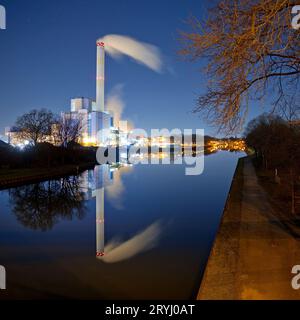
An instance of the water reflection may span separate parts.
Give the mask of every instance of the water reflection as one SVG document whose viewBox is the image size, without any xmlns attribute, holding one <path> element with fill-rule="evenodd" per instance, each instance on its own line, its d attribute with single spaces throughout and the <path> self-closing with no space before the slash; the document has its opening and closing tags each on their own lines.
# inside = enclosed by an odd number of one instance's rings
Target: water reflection
<svg viewBox="0 0 300 320">
<path fill-rule="evenodd" d="M 105 246 L 105 213 L 104 198 L 106 190 L 110 199 L 113 200 L 112 204 L 117 204 L 117 208 L 121 209 L 120 202 L 124 188 L 122 178 L 122 174 L 132 172 L 133 168 L 128 162 L 124 161 L 114 166 L 104 165 L 98 166 L 92 171 L 87 172 L 81 176 L 81 187 L 85 192 L 85 198 L 95 197 L 96 203 L 96 257 L 100 260 L 107 263 L 114 263 L 126 260 L 135 256 L 140 253 L 155 247 L 161 232 L 161 223 L 157 221 L 148 226 L 143 230 L 139 232 L 131 238 L 122 242 L 119 240 L 120 236 L 112 239 Z"/>
<path fill-rule="evenodd" d="M 114 263 L 126 260 L 133 257 L 142 252 L 144 252 L 153 248 L 158 244 L 159 237 L 161 234 L 162 229 L 161 222 L 157 221 L 149 226 L 144 230 L 138 233 L 130 239 L 126 241 L 122 242 L 115 239 L 111 240 L 105 247 L 105 254 L 98 256 L 98 258 L 107 263 Z"/>
<path fill-rule="evenodd" d="M 79 180 L 77 177 L 70 177 L 56 180 L 18 187 L 9 190 L 10 203 L 11 203 L 13 212 L 16 216 L 18 221 L 26 227 L 36 230 L 40 230 L 44 231 L 52 229 L 55 224 L 64 219 L 72 220 L 75 217 L 82 220 L 86 213 L 86 208 L 83 201 L 83 193 L 81 190 Z"/>
<path fill-rule="evenodd" d="M 102 165 L 97 166 L 92 170 L 87 171 L 78 176 L 74 176 L 15 188 L 9 191 L 10 201 L 13 207 L 13 211 L 16 216 L 18 221 L 23 225 L 32 229 L 45 231 L 50 229 L 61 220 L 66 219 L 70 220 L 74 217 L 81 219 L 85 216 L 87 209 L 85 205 L 87 201 L 95 198 L 96 206 L 95 218 L 96 226 L 96 257 L 102 261 L 108 263 L 113 263 L 129 259 L 138 254 L 156 246 L 161 232 L 162 226 L 161 221 L 155 221 L 141 230 L 130 238 L 121 242 L 120 235 L 112 239 L 105 245 L 105 193 L 107 198 L 116 209 L 120 210 L 124 209 L 122 201 L 122 196 L 125 189 L 122 179 L 122 175 L 133 172 L 133 165 L 130 164 L 127 157 L 122 157 L 120 162 L 114 165 Z M 171 153 L 167 150 L 161 149 L 157 152 L 136 154 L 142 159 L 150 157 L 151 163 L 164 164 L 176 164 L 182 161 L 183 156 L 195 157 L 196 153 L 191 149 L 185 149 L 180 148 L 173 149 Z"/>
<path fill-rule="evenodd" d="M 74 217 L 81 219 L 85 216 L 86 212 L 85 200 L 90 200 L 95 197 L 96 207 L 96 257 L 107 263 L 112 263 L 128 259 L 142 252 L 153 248 L 157 243 L 158 238 L 161 232 L 161 223 L 157 221 L 136 234 L 130 239 L 121 242 L 119 236 L 110 240 L 105 247 L 105 192 L 107 193 L 107 197 L 115 208 L 119 210 L 123 208 L 122 201 L 122 197 L 124 190 L 122 175 L 133 171 L 133 166 L 129 164 L 125 159 L 116 165 L 105 165 L 97 166 L 92 170 L 87 171 L 77 177 L 71 177 L 19 187 L 9 190 L 10 200 L 13 207 L 13 211 L 17 218 L 24 226 L 32 229 L 45 231 L 50 229 L 61 220 L 66 219 L 70 220 Z"/>
<path fill-rule="evenodd" d="M 113 169 L 113 179 L 111 184 L 107 185 L 105 189 L 106 191 L 106 196 L 108 200 L 109 200 L 113 207 L 119 210 L 124 210 L 123 199 L 124 201 L 123 196 L 125 189 L 125 188 L 122 177 L 124 174 L 128 174 L 132 173 L 133 169 L 133 166 L 129 165 L 121 165 L 123 166 L 119 166 L 116 168 L 111 168 L 112 171 Z"/>
<path fill-rule="evenodd" d="M 161 223 L 157 221 L 135 235 L 130 239 L 120 242 L 119 237 L 112 239 L 105 247 L 105 209 L 104 205 L 105 201 L 105 190 L 107 194 L 107 197 L 115 208 L 119 210 L 123 210 L 122 199 L 122 195 L 124 191 L 124 187 L 122 179 L 122 174 L 132 172 L 133 167 L 128 160 L 128 153 L 120 157 L 120 162 L 114 165 L 105 165 L 97 166 L 93 169 L 81 175 L 80 180 L 81 190 L 83 190 L 86 200 L 96 197 L 96 257 L 102 261 L 108 263 L 113 263 L 125 260 L 154 247 L 157 243 L 158 238 L 161 232 Z M 182 148 L 175 151 L 168 153 L 162 150 L 160 152 L 148 154 L 148 152 L 136 154 L 142 159 L 151 156 L 151 159 L 160 159 L 165 160 L 169 157 L 169 163 L 175 164 L 175 159 L 182 158 L 183 154 Z"/>
<path fill-rule="evenodd" d="M 132 166 L 125 161 L 113 166 L 99 166 L 76 177 L 26 186 L 0 192 L 2 206 L 0 218 L 0 254 L 2 261 L 9 271 L 8 296 L 16 299 L 31 298 L 122 299 L 187 299 L 193 296 L 206 262 L 220 219 L 238 156 L 227 152 L 221 152 L 206 158 L 204 173 L 200 176 L 185 176 L 185 165 L 175 165 L 182 154 L 182 150 L 171 155 L 173 165 L 140 165 Z M 166 155 L 162 151 L 160 155 L 150 155 L 159 159 L 160 164 Z M 81 220 L 74 217 L 81 216 L 85 218 Z"/>
<path fill-rule="evenodd" d="M 160 221 L 156 221 L 141 231 L 136 234 L 131 238 L 122 242 L 116 238 L 113 239 L 105 246 L 105 219 L 104 196 L 105 189 L 108 197 L 112 202 L 113 206 L 119 210 L 123 209 L 122 202 L 122 195 L 124 191 L 124 186 L 122 180 L 122 174 L 132 172 L 133 167 L 128 161 L 128 154 L 122 157 L 119 163 L 113 166 L 105 165 L 98 166 L 92 171 L 90 171 L 83 176 L 81 181 L 82 187 L 85 191 L 87 198 L 91 196 L 96 198 L 96 257 L 102 261 L 108 263 L 114 263 L 126 260 L 135 256 L 140 253 L 151 249 L 157 245 L 162 228 Z M 180 148 L 171 150 L 167 147 L 168 150 L 161 149 L 157 152 L 148 153 L 148 151 L 136 154 L 140 159 L 151 158 L 151 163 L 164 164 L 172 164 L 181 163 L 183 156 L 195 157 L 201 155 L 203 151 L 198 153 L 191 148 L 184 149 Z"/>
</svg>

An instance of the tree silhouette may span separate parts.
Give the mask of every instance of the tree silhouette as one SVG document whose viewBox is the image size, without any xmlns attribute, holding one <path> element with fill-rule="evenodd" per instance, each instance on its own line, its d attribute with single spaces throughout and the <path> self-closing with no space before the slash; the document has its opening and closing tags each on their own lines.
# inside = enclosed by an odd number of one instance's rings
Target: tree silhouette
<svg viewBox="0 0 300 320">
<path fill-rule="evenodd" d="M 52 112 L 45 109 L 37 110 L 35 109 L 19 117 L 16 122 L 16 127 L 18 134 L 21 139 L 27 140 L 35 145 L 38 143 L 45 142 L 51 133 L 52 126 L 54 122 L 54 116 Z"/>
<path fill-rule="evenodd" d="M 13 206 L 13 211 L 19 221 L 25 226 L 35 230 L 40 230 L 44 231 L 52 229 L 55 224 L 64 219 L 71 220 L 75 217 L 81 219 L 85 216 L 86 208 L 83 201 L 83 197 L 77 177 L 69 177 L 58 180 L 53 180 L 19 187 L 9 190 L 10 201 Z"/>
</svg>

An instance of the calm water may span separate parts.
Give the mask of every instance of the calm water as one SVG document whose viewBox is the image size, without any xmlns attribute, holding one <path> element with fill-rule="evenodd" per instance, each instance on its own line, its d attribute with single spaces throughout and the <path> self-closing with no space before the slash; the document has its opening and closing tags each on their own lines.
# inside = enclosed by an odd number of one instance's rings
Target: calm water
<svg viewBox="0 0 300 320">
<path fill-rule="evenodd" d="M 238 158 L 243 154 L 220 152 L 205 157 L 205 170 L 201 176 L 186 176 L 182 165 L 150 165 L 122 166 L 118 168 L 99 166 L 93 171 L 87 171 L 77 177 L 72 177 L 59 181 L 53 181 L 0 191 L 0 265 L 6 266 L 7 278 L 7 291 L 0 291 L 0 298 L 49 298 L 138 299 L 153 298 L 186 299 L 194 297 L 199 287 L 201 277 L 216 233 Z"/>
</svg>

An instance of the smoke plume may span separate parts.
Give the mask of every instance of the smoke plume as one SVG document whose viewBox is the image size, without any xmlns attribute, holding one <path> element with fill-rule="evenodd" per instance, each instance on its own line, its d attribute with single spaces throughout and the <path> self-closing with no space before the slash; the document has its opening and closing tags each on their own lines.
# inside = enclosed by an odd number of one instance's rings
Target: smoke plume
<svg viewBox="0 0 300 320">
<path fill-rule="evenodd" d="M 119 128 L 119 122 L 122 118 L 122 113 L 124 109 L 125 104 L 122 98 L 123 85 L 121 84 L 117 84 L 111 91 L 108 96 L 106 103 L 106 108 L 112 115 L 113 113 L 114 121 L 114 125 Z"/>
<path fill-rule="evenodd" d="M 97 41 L 104 42 L 106 52 L 114 58 L 119 58 L 122 54 L 132 58 L 137 62 L 146 66 L 156 72 L 161 72 L 162 66 L 162 61 L 160 51 L 156 46 L 146 43 L 141 42 L 131 37 L 111 34 L 112 35 L 107 35 Z"/>
</svg>

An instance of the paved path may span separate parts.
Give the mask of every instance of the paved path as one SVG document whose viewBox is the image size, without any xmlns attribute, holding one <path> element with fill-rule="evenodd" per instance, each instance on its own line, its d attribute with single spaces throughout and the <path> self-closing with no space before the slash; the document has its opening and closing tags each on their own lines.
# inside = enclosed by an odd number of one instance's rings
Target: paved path
<svg viewBox="0 0 300 320">
<path fill-rule="evenodd" d="M 294 265 L 300 265 L 300 240 L 293 237 L 284 226 L 284 221 L 277 218 L 267 199 L 267 195 L 258 182 L 252 163 L 249 158 L 245 158 L 243 172 L 243 188 L 240 199 L 229 200 L 213 248 L 198 295 L 198 299 L 300 299 L 300 290 L 294 290 L 291 285 L 292 275 L 291 270 Z M 231 188 L 236 191 L 237 184 Z"/>
</svg>

